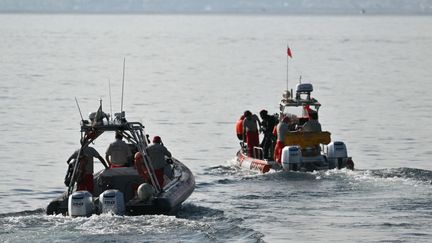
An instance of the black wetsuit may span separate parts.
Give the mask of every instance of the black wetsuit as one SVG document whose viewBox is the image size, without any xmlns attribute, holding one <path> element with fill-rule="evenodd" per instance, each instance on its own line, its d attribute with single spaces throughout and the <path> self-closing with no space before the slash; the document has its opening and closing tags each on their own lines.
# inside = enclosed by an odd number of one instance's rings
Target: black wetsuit
<svg viewBox="0 0 432 243">
<path fill-rule="evenodd" d="M 263 148 L 263 152 L 264 158 L 271 160 L 272 160 L 275 141 L 276 141 L 276 137 L 273 134 L 273 130 L 275 125 L 276 126 L 278 122 L 278 121 L 276 117 L 271 115 L 266 115 L 262 117 L 262 119 L 261 126 L 264 137 L 262 141 L 261 146 Z"/>
</svg>

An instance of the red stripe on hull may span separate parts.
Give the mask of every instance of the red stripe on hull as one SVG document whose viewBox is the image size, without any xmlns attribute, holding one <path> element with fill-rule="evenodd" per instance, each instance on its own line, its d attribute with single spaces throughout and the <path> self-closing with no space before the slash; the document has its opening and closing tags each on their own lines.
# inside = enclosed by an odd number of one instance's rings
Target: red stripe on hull
<svg viewBox="0 0 432 243">
<path fill-rule="evenodd" d="M 250 165 L 249 169 L 258 170 L 264 173 L 268 172 L 271 168 L 271 164 L 270 166 L 267 161 L 253 158 L 247 156 L 240 151 L 237 154 L 237 161 L 241 167 L 245 163 Z"/>
</svg>

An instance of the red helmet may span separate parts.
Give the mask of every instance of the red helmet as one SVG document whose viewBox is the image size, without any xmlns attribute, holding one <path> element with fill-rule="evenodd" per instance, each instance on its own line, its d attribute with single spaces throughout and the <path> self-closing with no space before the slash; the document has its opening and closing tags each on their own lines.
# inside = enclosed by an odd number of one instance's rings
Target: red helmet
<svg viewBox="0 0 432 243">
<path fill-rule="evenodd" d="M 161 143 L 162 141 L 161 142 L 161 137 L 157 136 L 154 136 L 153 141 L 153 143 Z"/>
</svg>

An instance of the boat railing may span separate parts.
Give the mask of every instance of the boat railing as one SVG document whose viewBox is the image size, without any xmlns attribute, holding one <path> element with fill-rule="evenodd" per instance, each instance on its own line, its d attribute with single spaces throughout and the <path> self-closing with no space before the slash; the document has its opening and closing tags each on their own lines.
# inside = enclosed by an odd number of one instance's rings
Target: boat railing
<svg viewBox="0 0 432 243">
<path fill-rule="evenodd" d="M 253 154 L 254 158 L 261 159 L 261 160 L 264 159 L 263 156 L 264 158 L 263 153 L 263 149 L 260 147 L 254 146 L 253 150 Z"/>
<path fill-rule="evenodd" d="M 130 131 L 132 136 L 136 141 L 136 145 L 139 153 L 141 153 L 142 157 L 142 161 L 144 164 L 145 168 L 148 168 L 150 181 L 154 186 L 157 193 L 161 192 L 162 190 L 161 186 L 158 181 L 156 177 L 155 171 L 152 164 L 151 160 L 146 150 L 147 146 L 147 142 L 143 131 L 143 126 L 139 123 L 128 123 L 130 128 L 131 128 Z"/>
</svg>

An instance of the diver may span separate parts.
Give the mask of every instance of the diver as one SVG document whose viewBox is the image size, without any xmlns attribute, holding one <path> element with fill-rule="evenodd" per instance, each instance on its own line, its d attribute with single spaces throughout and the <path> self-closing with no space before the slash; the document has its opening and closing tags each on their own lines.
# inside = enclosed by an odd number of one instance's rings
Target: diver
<svg viewBox="0 0 432 243">
<path fill-rule="evenodd" d="M 109 168 L 107 164 L 104 160 L 102 156 L 92 147 L 88 146 L 89 147 L 82 148 L 79 158 L 79 166 L 77 169 L 77 191 L 82 190 L 86 190 L 93 194 L 94 186 L 93 174 L 94 172 L 94 162 L 93 158 L 98 158 L 105 168 Z M 69 164 L 68 174 L 65 179 L 65 184 L 69 185 L 70 181 L 73 171 L 73 167 L 74 163 L 70 163 L 72 159 L 76 159 L 78 155 L 80 150 L 77 150 L 71 155 L 67 161 L 67 164 Z M 70 177 L 68 177 L 70 171 Z"/>
<path fill-rule="evenodd" d="M 264 109 L 260 111 L 260 116 L 262 120 L 261 125 L 261 130 L 264 135 L 263 139 L 260 146 L 263 148 L 263 152 L 264 158 L 271 160 L 272 160 L 273 151 L 274 149 L 273 145 L 276 140 L 276 136 L 273 135 L 273 131 L 278 122 L 277 118 L 274 116 L 268 115 L 268 111 Z"/>
</svg>

